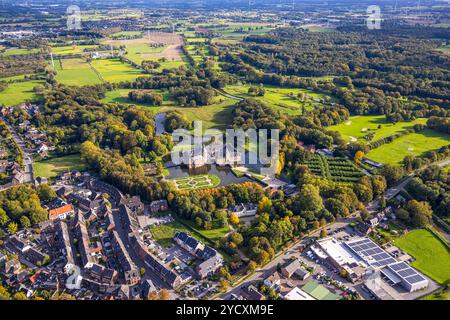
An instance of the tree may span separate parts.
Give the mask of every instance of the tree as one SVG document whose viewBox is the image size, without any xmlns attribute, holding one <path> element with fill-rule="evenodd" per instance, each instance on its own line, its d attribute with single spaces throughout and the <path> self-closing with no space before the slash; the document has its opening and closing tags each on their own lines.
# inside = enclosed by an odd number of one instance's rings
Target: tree
<svg viewBox="0 0 450 320">
<path fill-rule="evenodd" d="M 37 189 L 38 195 L 41 201 L 46 202 L 52 201 L 53 200 L 57 198 L 57 195 L 55 191 L 47 184 L 40 184 Z"/>
<path fill-rule="evenodd" d="M 411 222 L 413 226 L 418 227 L 425 227 L 430 224 L 433 212 L 429 203 L 424 201 L 420 202 L 416 200 L 410 200 L 404 208 L 409 212 L 411 218 Z"/>
<path fill-rule="evenodd" d="M 268 197 L 264 196 L 258 204 L 258 212 L 261 213 L 270 213 L 270 211 L 272 207 L 272 202 Z"/>
<path fill-rule="evenodd" d="M 10 294 L 6 288 L 0 285 L 0 300 L 9 300 L 10 298 Z"/>
<path fill-rule="evenodd" d="M 160 298 L 160 300 L 170 300 L 170 294 L 168 290 L 166 289 L 162 289 L 159 294 Z"/>
<path fill-rule="evenodd" d="M 8 225 L 7 230 L 10 235 L 12 235 L 16 233 L 18 229 L 18 225 L 16 223 L 12 222 L 11 221 Z"/>
<path fill-rule="evenodd" d="M 255 271 L 257 267 L 257 263 L 254 261 L 252 260 L 248 262 L 247 268 L 248 272 L 252 273 L 255 272 Z"/>
<path fill-rule="evenodd" d="M 23 215 L 20 219 L 20 224 L 22 228 L 29 228 L 31 225 L 31 223 L 28 217 L 24 216 Z"/>
<path fill-rule="evenodd" d="M 365 155 L 363 151 L 360 150 L 356 152 L 354 158 L 354 162 L 358 164 L 362 161 Z"/>
<path fill-rule="evenodd" d="M 232 214 L 231 212 L 230 219 L 230 223 L 235 226 L 239 225 L 239 218 L 237 214 L 233 212 Z"/>
<path fill-rule="evenodd" d="M 229 287 L 229 282 L 227 280 L 223 279 L 221 279 L 220 282 L 220 289 L 225 292 Z"/>
<path fill-rule="evenodd" d="M 310 211 L 316 213 L 322 210 L 324 207 L 319 191 L 318 187 L 311 184 L 305 184 L 302 188 L 298 197 L 298 202 L 300 211 Z"/>
<path fill-rule="evenodd" d="M 18 292 L 13 295 L 13 300 L 28 300 L 27 296 L 22 292 Z"/>
<path fill-rule="evenodd" d="M 324 238 L 327 237 L 327 233 L 325 229 L 322 229 L 320 232 L 320 238 Z"/>
<path fill-rule="evenodd" d="M 238 247 L 241 243 L 242 245 L 243 239 L 244 241 L 242 234 L 241 234 L 237 232 L 233 232 L 230 236 L 230 241 L 231 241 L 237 245 Z"/>
</svg>

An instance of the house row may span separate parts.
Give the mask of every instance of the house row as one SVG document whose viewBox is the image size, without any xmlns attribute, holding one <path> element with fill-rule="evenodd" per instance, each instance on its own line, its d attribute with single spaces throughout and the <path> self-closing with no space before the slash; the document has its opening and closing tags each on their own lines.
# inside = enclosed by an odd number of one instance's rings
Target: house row
<svg viewBox="0 0 450 320">
<path fill-rule="evenodd" d="M 110 233 L 112 234 L 111 241 L 114 251 L 114 253 L 118 261 L 126 283 L 129 284 L 135 284 L 139 283 L 140 279 L 141 279 L 139 270 L 134 263 L 131 258 L 127 249 L 123 243 L 117 231 L 114 230 Z"/>
</svg>

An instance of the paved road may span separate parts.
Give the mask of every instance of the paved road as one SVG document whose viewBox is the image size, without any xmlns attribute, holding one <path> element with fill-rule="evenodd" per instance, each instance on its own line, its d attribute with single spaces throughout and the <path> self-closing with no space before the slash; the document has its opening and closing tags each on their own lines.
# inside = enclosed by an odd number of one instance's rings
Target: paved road
<svg viewBox="0 0 450 320">
<path fill-rule="evenodd" d="M 8 127 L 10 130 L 13 138 L 23 153 L 24 157 L 24 167 L 25 179 L 24 183 L 34 183 L 33 161 L 31 154 L 27 148 L 25 143 L 21 137 L 20 137 L 12 126 L 6 122 L 5 122 Z"/>
<path fill-rule="evenodd" d="M 298 255 L 300 247 L 305 244 L 309 238 L 314 237 L 318 237 L 321 229 L 319 229 L 305 238 L 299 240 L 294 243 L 287 249 L 277 256 L 271 261 L 262 268 L 257 270 L 250 276 L 237 286 L 230 288 L 227 292 L 222 294 L 219 298 L 225 300 L 230 298 L 230 294 L 236 294 L 243 288 L 244 288 L 253 282 L 259 280 L 263 280 L 273 273 L 276 269 L 278 264 L 283 264 L 289 260 L 293 255 Z M 354 214 L 353 216 L 349 218 L 343 219 L 331 225 L 324 227 L 328 232 L 339 229 L 346 226 L 355 220 Z"/>
<path fill-rule="evenodd" d="M 244 100 L 243 98 L 230 94 L 222 90 L 217 90 L 220 94 L 226 97 L 236 100 L 240 101 Z"/>
</svg>

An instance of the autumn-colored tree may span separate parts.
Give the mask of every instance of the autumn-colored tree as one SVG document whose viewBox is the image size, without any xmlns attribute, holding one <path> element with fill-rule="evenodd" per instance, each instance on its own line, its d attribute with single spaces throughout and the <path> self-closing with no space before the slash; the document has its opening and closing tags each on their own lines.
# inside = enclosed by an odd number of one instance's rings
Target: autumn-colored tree
<svg viewBox="0 0 450 320">
<path fill-rule="evenodd" d="M 248 272 L 252 273 L 255 272 L 255 271 L 257 267 L 257 263 L 254 261 L 252 260 L 248 263 L 247 268 Z"/>
<path fill-rule="evenodd" d="M 363 151 L 360 150 L 356 152 L 354 158 L 354 162 L 356 163 L 360 163 L 363 159 L 365 155 Z"/>
<path fill-rule="evenodd" d="M 170 294 L 168 290 L 166 289 L 162 289 L 159 294 L 160 300 L 170 300 Z"/>
<path fill-rule="evenodd" d="M 231 213 L 230 218 L 230 223 L 234 226 L 240 225 L 239 224 L 239 218 L 237 214 L 235 213 Z"/>
<path fill-rule="evenodd" d="M 261 200 L 258 205 L 258 212 L 261 213 L 270 213 L 270 211 L 272 207 L 272 202 L 268 197 L 264 196 Z"/>
</svg>

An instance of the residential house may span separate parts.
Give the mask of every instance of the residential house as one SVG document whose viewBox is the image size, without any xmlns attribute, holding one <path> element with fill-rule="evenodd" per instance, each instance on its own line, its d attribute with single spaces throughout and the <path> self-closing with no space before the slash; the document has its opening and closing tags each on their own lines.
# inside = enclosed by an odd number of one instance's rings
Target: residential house
<svg viewBox="0 0 450 320">
<path fill-rule="evenodd" d="M 150 203 L 150 210 L 152 214 L 154 214 L 160 212 L 168 211 L 169 209 L 168 202 L 165 200 L 157 200 Z"/>
<path fill-rule="evenodd" d="M 67 204 L 63 206 L 58 208 L 53 209 L 49 211 L 49 219 L 51 220 L 55 220 L 57 219 L 62 220 L 66 219 L 66 218 L 74 215 L 75 211 L 74 212 L 74 208 L 71 204 Z"/>
<path fill-rule="evenodd" d="M 228 213 L 230 215 L 235 213 L 238 217 L 242 217 L 255 216 L 257 212 L 257 205 L 256 205 L 252 203 L 248 203 L 244 204 L 242 203 L 240 204 L 229 208 Z"/>
<path fill-rule="evenodd" d="M 249 285 L 247 289 L 247 294 L 249 298 L 249 300 L 253 300 L 257 301 L 266 300 L 266 297 L 261 293 L 259 291 L 255 286 L 251 285 Z"/>
<path fill-rule="evenodd" d="M 144 205 L 139 196 L 132 196 L 134 197 L 126 198 L 126 199 L 124 204 L 133 211 L 133 213 L 140 215 L 144 213 Z"/>
<path fill-rule="evenodd" d="M 264 280 L 264 285 L 271 289 L 273 289 L 277 291 L 279 290 L 281 283 L 281 278 L 279 273 L 278 272 L 274 272 L 273 274 L 268 277 Z"/>
</svg>

